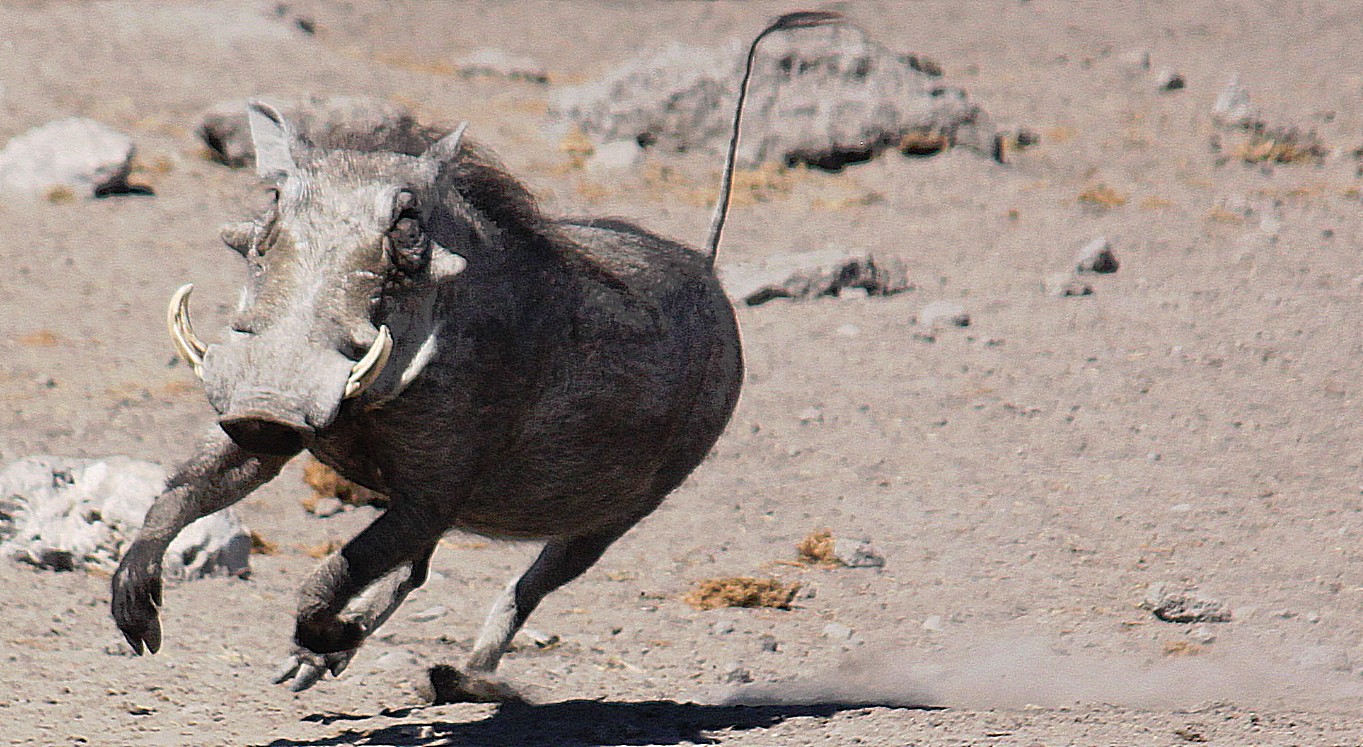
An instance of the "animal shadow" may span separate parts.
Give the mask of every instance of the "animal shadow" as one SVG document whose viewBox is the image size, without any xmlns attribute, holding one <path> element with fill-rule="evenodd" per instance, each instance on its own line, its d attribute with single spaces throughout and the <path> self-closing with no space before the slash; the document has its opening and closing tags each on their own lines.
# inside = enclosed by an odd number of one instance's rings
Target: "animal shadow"
<svg viewBox="0 0 1363 747">
<path fill-rule="evenodd" d="M 265 747 L 316 747 L 340 745 L 398 745 L 422 747 L 455 747 L 467 744 L 494 747 L 623 747 L 629 745 L 652 745 L 719 744 L 707 732 L 769 729 L 789 719 L 803 717 L 828 718 L 839 712 L 870 707 L 866 704 L 761 705 L 709 705 L 668 701 L 618 702 L 573 700 L 548 704 L 506 704 L 483 720 L 459 723 L 443 722 L 407 723 L 370 730 L 351 729 L 328 739 L 313 741 L 275 740 Z M 422 709 L 387 712 L 391 716 L 415 716 Z"/>
</svg>

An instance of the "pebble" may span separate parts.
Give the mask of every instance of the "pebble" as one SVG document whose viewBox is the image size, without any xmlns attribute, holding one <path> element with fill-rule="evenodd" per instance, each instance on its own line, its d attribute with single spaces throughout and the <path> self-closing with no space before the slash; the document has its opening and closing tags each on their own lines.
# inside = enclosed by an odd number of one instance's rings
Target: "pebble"
<svg viewBox="0 0 1363 747">
<path fill-rule="evenodd" d="M 860 329 L 857 325 L 848 323 L 840 326 L 834 331 L 836 335 L 844 337 L 854 337 L 860 334 Z"/>
<path fill-rule="evenodd" d="M 833 553 L 836 560 L 843 565 L 850 568 L 879 568 L 885 565 L 885 557 L 872 547 L 868 541 L 839 538 L 834 541 Z"/>
<path fill-rule="evenodd" d="M 345 508 L 344 503 L 334 496 L 326 496 L 317 500 L 314 506 L 312 513 L 319 518 L 325 518 L 336 515 L 343 512 Z"/>
<path fill-rule="evenodd" d="M 727 635 L 733 633 L 736 629 L 733 620 L 717 620 L 711 623 L 709 630 L 710 635 Z"/>
<path fill-rule="evenodd" d="M 721 675 L 721 680 L 726 684 L 746 684 L 753 682 L 753 674 L 746 668 L 738 663 L 732 663 L 726 667 Z"/>
<path fill-rule="evenodd" d="M 960 327 L 966 327 L 970 325 L 971 319 L 964 306 L 958 302 L 947 300 L 939 300 L 925 305 L 918 314 L 917 321 L 920 326 L 934 328 L 951 326 Z"/>
<path fill-rule="evenodd" d="M 558 644 L 561 640 L 559 636 L 555 634 L 551 634 L 532 628 L 523 628 L 519 633 L 528 640 L 537 648 L 548 648 Z"/>
<path fill-rule="evenodd" d="M 774 653 L 779 651 L 780 645 L 776 638 L 769 634 L 762 634 L 759 638 L 759 642 L 761 651 Z"/>
<path fill-rule="evenodd" d="M 1106 237 L 1098 237 L 1087 244 L 1081 249 L 1076 258 L 1076 271 L 1080 273 L 1105 274 L 1115 273 L 1119 267 L 1119 263 L 1114 254 L 1110 243 Z"/>
<path fill-rule="evenodd" d="M 1252 105 L 1248 93 L 1241 84 L 1238 76 L 1234 76 L 1218 96 L 1212 108 L 1212 118 L 1219 126 L 1234 128 L 1249 128 L 1259 122 L 1258 114 Z"/>
<path fill-rule="evenodd" d="M 924 619 L 921 626 L 925 631 L 932 632 L 942 632 L 945 628 L 943 618 L 939 615 L 932 615 Z"/>
<path fill-rule="evenodd" d="M 592 172 L 613 171 L 620 171 L 634 168 L 639 165 L 643 157 L 643 150 L 635 140 L 616 140 L 596 147 L 592 156 L 587 160 L 586 165 L 587 170 Z"/>
<path fill-rule="evenodd" d="M 414 622 L 424 622 L 433 621 L 442 617 L 449 611 L 445 606 L 439 605 L 409 615 L 408 619 Z"/>
<path fill-rule="evenodd" d="M 1080 297 L 1092 295 L 1093 289 L 1089 283 L 1071 273 L 1060 273 L 1048 277 L 1043 283 L 1043 287 L 1047 295 L 1060 298 L 1071 297 Z"/>
<path fill-rule="evenodd" d="M 822 631 L 823 636 L 836 641 L 844 641 L 849 642 L 856 638 L 856 634 L 853 629 L 840 623 L 833 622 L 825 625 Z"/>
<path fill-rule="evenodd" d="M 1186 87 L 1186 79 L 1179 73 L 1171 69 L 1167 69 L 1160 72 L 1157 78 L 1157 88 L 1161 91 L 1171 91 L 1180 90 Z"/>
</svg>

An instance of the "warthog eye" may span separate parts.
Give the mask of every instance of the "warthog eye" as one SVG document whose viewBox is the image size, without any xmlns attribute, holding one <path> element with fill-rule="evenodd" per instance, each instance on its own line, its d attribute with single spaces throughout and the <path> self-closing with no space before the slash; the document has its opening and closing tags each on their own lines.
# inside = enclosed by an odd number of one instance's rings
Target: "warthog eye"
<svg viewBox="0 0 1363 747">
<path fill-rule="evenodd" d="M 401 212 L 389 230 L 387 236 L 391 259 L 399 271 L 412 275 L 424 268 L 429 260 L 429 244 L 426 240 L 416 211 L 408 209 Z"/>
</svg>

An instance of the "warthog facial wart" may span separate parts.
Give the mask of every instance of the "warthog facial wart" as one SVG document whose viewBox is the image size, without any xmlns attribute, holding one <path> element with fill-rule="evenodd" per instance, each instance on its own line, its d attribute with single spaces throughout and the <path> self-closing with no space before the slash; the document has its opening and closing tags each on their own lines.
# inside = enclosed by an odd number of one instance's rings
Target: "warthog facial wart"
<svg viewBox="0 0 1363 747">
<path fill-rule="evenodd" d="M 222 240 L 245 259 L 248 277 L 236 311 L 218 342 L 206 342 L 195 334 L 189 315 L 190 284 L 178 289 L 168 307 L 168 325 L 175 348 L 201 380 L 220 427 L 168 481 L 112 579 L 112 616 L 134 650 L 156 652 L 161 647 L 162 556 L 175 536 L 192 521 L 237 503 L 305 449 L 344 477 L 390 498 L 386 511 L 317 568 L 301 587 L 292 649 L 275 680 L 300 691 L 345 668 L 360 646 L 426 578 L 430 559 L 442 535 L 452 529 L 545 543 L 536 561 L 496 600 L 463 668 L 435 667 L 431 677 L 437 701 L 507 699 L 515 694 L 493 676 L 508 642 L 544 597 L 590 568 L 616 539 L 655 509 L 702 461 L 732 416 L 744 369 L 734 313 L 712 270 L 728 204 L 743 101 L 759 41 L 774 31 L 837 22 L 836 13 L 794 13 L 776 20 L 751 43 L 715 214 L 705 249 L 699 253 L 623 220 L 543 216 L 528 191 L 458 129 L 417 155 L 377 150 L 315 147 L 266 104 L 252 103 L 247 109 L 259 176 L 269 184 L 270 205 L 258 218 L 223 229 Z"/>
</svg>

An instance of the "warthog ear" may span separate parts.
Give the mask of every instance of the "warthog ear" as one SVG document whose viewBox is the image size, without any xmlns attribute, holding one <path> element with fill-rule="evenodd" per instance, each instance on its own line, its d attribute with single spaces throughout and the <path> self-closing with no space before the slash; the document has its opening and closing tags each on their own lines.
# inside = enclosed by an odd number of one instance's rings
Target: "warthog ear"
<svg viewBox="0 0 1363 747">
<path fill-rule="evenodd" d="M 287 176 L 297 169 L 292 153 L 292 147 L 297 141 L 296 136 L 279 112 L 269 105 L 256 101 L 248 103 L 248 120 L 256 156 L 256 170 L 261 179 L 276 180 Z"/>
<path fill-rule="evenodd" d="M 464 133 L 468 126 L 468 122 L 462 122 L 455 130 L 432 145 L 422 155 L 423 159 L 440 163 L 455 159 L 458 155 Z"/>
<path fill-rule="evenodd" d="M 467 268 L 467 260 L 462 256 L 449 250 L 437 243 L 432 241 L 429 271 L 432 278 L 439 280 L 455 276 Z"/>
<path fill-rule="evenodd" d="M 220 228 L 220 238 L 226 245 L 244 256 L 248 254 L 253 236 L 256 229 L 256 224 L 251 221 L 235 223 L 229 223 Z"/>
</svg>

